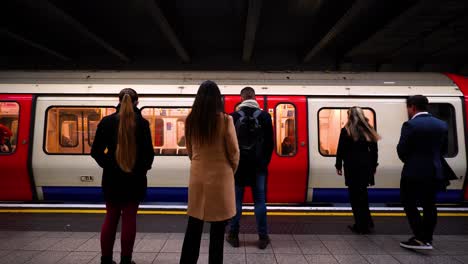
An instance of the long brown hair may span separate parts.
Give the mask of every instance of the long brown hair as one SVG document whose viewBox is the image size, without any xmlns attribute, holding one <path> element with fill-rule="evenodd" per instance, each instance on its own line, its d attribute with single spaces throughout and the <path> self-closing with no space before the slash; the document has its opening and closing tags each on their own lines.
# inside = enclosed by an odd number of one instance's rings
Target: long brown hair
<svg viewBox="0 0 468 264">
<path fill-rule="evenodd" d="M 363 110 L 359 107 L 353 106 L 348 111 L 348 121 L 345 126 L 345 128 L 350 136 L 352 137 L 354 141 L 358 141 L 358 140 L 363 138 L 369 142 L 377 142 L 380 138 L 380 137 L 374 128 L 369 124 L 368 120 L 365 116 Z"/>
<path fill-rule="evenodd" d="M 209 144 L 213 142 L 218 131 L 220 124 L 219 113 L 223 112 L 223 104 L 220 91 L 216 83 L 210 80 L 203 82 L 200 86 L 190 113 L 187 117 L 185 129 L 186 139 L 191 141 L 194 144 L 204 145 L 205 144 Z"/>
<path fill-rule="evenodd" d="M 138 97 L 137 92 L 130 88 L 124 88 L 119 94 L 120 107 L 118 115 L 119 119 L 116 154 L 116 159 L 117 163 L 122 170 L 127 173 L 131 172 L 134 167 L 136 160 L 136 150 L 135 119 L 134 104 L 138 101 Z"/>
</svg>

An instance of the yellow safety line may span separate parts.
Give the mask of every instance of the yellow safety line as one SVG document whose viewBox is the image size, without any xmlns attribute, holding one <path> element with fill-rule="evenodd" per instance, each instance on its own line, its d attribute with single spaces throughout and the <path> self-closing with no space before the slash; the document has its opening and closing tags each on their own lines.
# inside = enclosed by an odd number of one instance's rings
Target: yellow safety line
<svg viewBox="0 0 468 264">
<path fill-rule="evenodd" d="M 0 209 L 0 213 L 43 213 L 45 214 L 50 213 L 83 214 L 104 214 L 106 210 L 98 209 Z M 273 211 L 268 213 L 268 215 L 273 216 L 352 216 L 352 212 L 283 212 Z M 137 214 L 146 215 L 184 215 L 188 212 L 184 211 L 175 211 L 153 210 L 140 210 Z M 400 217 L 407 216 L 402 212 L 373 212 L 371 215 L 379 217 Z M 440 212 L 437 216 L 448 217 L 468 217 L 468 213 L 448 212 Z M 243 212 L 243 215 L 254 215 L 254 212 Z"/>
</svg>

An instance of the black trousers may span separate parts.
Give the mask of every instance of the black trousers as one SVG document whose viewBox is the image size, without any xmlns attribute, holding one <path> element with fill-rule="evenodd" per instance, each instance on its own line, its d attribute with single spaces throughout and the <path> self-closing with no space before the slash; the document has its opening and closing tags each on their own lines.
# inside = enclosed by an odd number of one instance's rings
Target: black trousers
<svg viewBox="0 0 468 264">
<path fill-rule="evenodd" d="M 435 183 L 415 182 L 406 181 L 402 179 L 400 188 L 401 198 L 410 226 L 416 239 L 426 242 L 432 242 L 433 236 L 437 221 L 437 217 L 436 198 L 437 188 Z M 419 213 L 418 206 L 423 207 L 423 216 Z"/>
<path fill-rule="evenodd" d="M 350 203 L 351 203 L 353 214 L 355 220 L 355 224 L 358 230 L 364 232 L 369 231 L 369 228 L 374 226 L 373 222 L 369 208 L 368 195 L 367 187 L 363 185 L 350 185 L 348 187 Z"/>
<path fill-rule="evenodd" d="M 199 256 L 200 246 L 203 229 L 204 221 L 193 217 L 189 216 L 188 223 L 183 244 L 181 257 L 180 264 L 196 264 L 198 260 Z M 223 262 L 224 237 L 226 222 L 222 221 L 220 222 L 211 222 L 210 236 L 209 253 L 209 264 L 222 264 Z"/>
</svg>

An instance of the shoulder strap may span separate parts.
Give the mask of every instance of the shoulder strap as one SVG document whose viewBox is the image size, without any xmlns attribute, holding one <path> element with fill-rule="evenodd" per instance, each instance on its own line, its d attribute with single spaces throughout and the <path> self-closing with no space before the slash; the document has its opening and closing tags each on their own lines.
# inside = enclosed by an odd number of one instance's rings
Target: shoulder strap
<svg viewBox="0 0 468 264">
<path fill-rule="evenodd" d="M 260 115 L 262 112 L 262 110 L 258 109 L 254 112 L 253 117 L 257 119 Z"/>
<path fill-rule="evenodd" d="M 241 118 L 244 117 L 245 117 L 245 112 L 243 110 L 239 110 L 238 112 Z"/>
</svg>

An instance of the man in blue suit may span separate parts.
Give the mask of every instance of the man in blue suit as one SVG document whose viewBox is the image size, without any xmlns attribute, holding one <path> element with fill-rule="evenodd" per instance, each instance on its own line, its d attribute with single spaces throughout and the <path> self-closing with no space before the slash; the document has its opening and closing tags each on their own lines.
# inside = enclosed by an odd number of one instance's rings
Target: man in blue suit
<svg viewBox="0 0 468 264">
<path fill-rule="evenodd" d="M 443 156 L 447 151 L 448 125 L 444 122 L 434 117 L 427 112 L 428 106 L 428 99 L 424 96 L 418 94 L 407 99 L 407 108 L 409 120 L 402 125 L 401 136 L 397 148 L 398 156 L 404 164 L 401 179 L 400 187 L 401 199 L 411 228 L 415 236 L 408 240 L 400 243 L 401 247 L 413 249 L 432 249 L 432 239 L 437 220 L 436 195 L 437 189 L 444 180 L 442 165 Z M 421 217 L 417 207 L 419 204 L 423 209 L 423 217 Z"/>
</svg>

